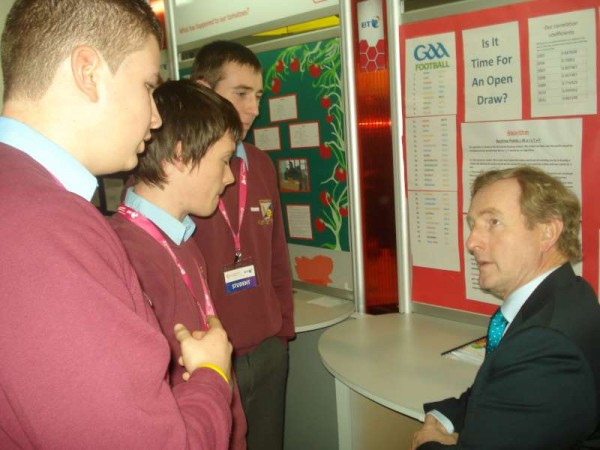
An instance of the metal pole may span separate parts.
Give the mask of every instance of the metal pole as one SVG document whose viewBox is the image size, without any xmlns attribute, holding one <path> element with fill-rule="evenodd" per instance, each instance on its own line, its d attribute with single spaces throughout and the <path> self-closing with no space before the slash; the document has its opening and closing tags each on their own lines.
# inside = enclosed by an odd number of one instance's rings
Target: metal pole
<svg viewBox="0 0 600 450">
<path fill-rule="evenodd" d="M 393 156 L 395 204 L 397 264 L 398 290 L 398 304 L 400 313 L 410 313 L 412 309 L 411 294 L 411 270 L 409 253 L 408 213 L 405 177 L 405 169 L 402 144 L 402 111 L 400 55 L 400 17 L 404 10 L 404 2 L 396 0 L 386 0 L 388 21 L 387 26 L 390 75 L 390 90 Z"/>
<path fill-rule="evenodd" d="M 352 0 L 340 0 L 340 19 L 342 58 L 342 76 L 345 95 L 344 96 L 345 126 L 346 130 L 345 137 L 346 154 L 348 165 L 350 212 L 350 241 L 353 264 L 353 282 L 356 310 L 360 313 L 365 313 L 366 307 L 364 271 L 363 233 L 360 180 L 360 162 L 358 150 L 358 144 L 356 96 L 356 89 L 353 36 L 353 27 L 355 19 L 352 15 Z"/>
<path fill-rule="evenodd" d="M 175 0 L 165 0 L 165 23 L 167 38 L 167 44 L 168 60 L 170 79 L 175 80 L 179 80 L 179 66 L 177 46 L 177 39 L 175 21 Z"/>
</svg>

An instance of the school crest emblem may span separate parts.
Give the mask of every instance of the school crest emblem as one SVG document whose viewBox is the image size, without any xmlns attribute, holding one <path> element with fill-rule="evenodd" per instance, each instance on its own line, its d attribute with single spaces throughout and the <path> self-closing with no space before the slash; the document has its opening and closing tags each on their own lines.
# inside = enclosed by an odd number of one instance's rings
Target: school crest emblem
<svg viewBox="0 0 600 450">
<path fill-rule="evenodd" d="M 257 222 L 261 225 L 267 225 L 272 223 L 273 210 L 272 201 L 270 200 L 259 200 L 260 209 L 261 215 L 261 219 Z"/>
</svg>

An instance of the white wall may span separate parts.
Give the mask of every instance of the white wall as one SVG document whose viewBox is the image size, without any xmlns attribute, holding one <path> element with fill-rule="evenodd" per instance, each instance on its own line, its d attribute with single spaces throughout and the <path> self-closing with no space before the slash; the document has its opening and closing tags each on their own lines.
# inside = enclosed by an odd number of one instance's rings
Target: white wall
<svg viewBox="0 0 600 450">
<path fill-rule="evenodd" d="M 2 0 L 0 3 L 0 35 L 4 28 L 4 24 L 8 13 L 14 2 L 14 0 Z M 1 66 L 0 69 L 0 110 L 2 107 L 2 97 L 4 85 L 3 84 Z"/>
</svg>

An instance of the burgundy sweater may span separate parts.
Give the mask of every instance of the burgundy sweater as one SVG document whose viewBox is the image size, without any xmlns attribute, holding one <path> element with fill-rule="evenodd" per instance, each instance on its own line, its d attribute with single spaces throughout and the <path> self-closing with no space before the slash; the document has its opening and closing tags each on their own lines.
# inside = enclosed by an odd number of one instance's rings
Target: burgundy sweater
<svg viewBox="0 0 600 450">
<path fill-rule="evenodd" d="M 143 290 L 152 303 L 154 311 L 171 349 L 170 379 L 173 386 L 183 383 L 182 375 L 186 371 L 177 362 L 180 352 L 179 345 L 172 330 L 176 323 L 181 323 L 191 330 L 203 330 L 198 308 L 194 299 L 183 280 L 178 268 L 167 251 L 145 231 L 118 214 L 114 214 L 109 221 L 124 245 L 130 260 L 137 274 Z M 204 294 L 199 270 L 206 271 L 206 263 L 195 242 L 191 239 L 177 246 L 163 234 L 180 263 L 185 269 L 190 279 L 196 297 L 203 305 Z M 230 446 L 230 450 L 245 450 L 247 426 L 238 387 L 236 382 L 232 402 L 233 426 Z"/>
<path fill-rule="evenodd" d="M 0 320 L 0 448 L 68 448 L 227 449 L 231 424 L 231 392 L 220 376 L 210 369 L 196 369 L 189 382 L 171 388 L 167 381 L 170 354 L 169 347 L 146 300 L 120 241 L 107 222 L 90 203 L 59 186 L 50 173 L 28 156 L 0 143 L 0 197 L 2 201 L 0 231 L 3 241 L 0 257 L 0 298 L 3 311 Z"/>
<path fill-rule="evenodd" d="M 235 251 L 232 234 L 222 215 L 218 210 L 209 218 L 194 218 L 197 229 L 193 236 L 208 263 L 208 279 L 216 309 L 234 347 L 235 355 L 240 356 L 253 350 L 267 337 L 277 336 L 286 342 L 294 336 L 293 303 L 290 268 L 275 169 L 269 157 L 257 148 L 244 143 L 249 163 L 247 200 L 241 233 L 241 243 L 243 258 L 251 257 L 258 272 L 259 286 L 229 295 L 225 293 L 224 276 L 224 267 L 233 263 Z M 223 198 L 230 221 L 237 232 L 239 204 L 239 185 L 235 183 L 226 189 Z M 271 220 L 264 220 L 261 203 L 265 205 L 270 201 L 273 213 Z M 233 158 L 231 165 L 234 176 L 238 178 L 241 159 Z"/>
</svg>

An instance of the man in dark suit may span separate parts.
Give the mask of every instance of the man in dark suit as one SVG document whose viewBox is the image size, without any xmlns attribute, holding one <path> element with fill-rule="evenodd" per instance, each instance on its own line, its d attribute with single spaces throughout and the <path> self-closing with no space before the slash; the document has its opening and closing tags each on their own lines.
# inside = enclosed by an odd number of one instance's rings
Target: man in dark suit
<svg viewBox="0 0 600 450">
<path fill-rule="evenodd" d="M 578 199 L 559 181 L 539 170 L 528 166 L 484 173 L 475 180 L 467 220 L 470 230 L 466 245 L 478 264 L 480 286 L 502 299 L 503 304 L 490 323 L 488 338 L 488 352 L 472 386 L 458 399 L 453 398 L 425 405 L 426 416 L 424 426 L 414 435 L 412 449 L 426 450 L 443 448 L 492 450 L 600 448 L 600 306 L 593 290 L 587 282 L 574 274 L 571 264 L 581 260 L 579 233 L 581 211 Z"/>
</svg>

